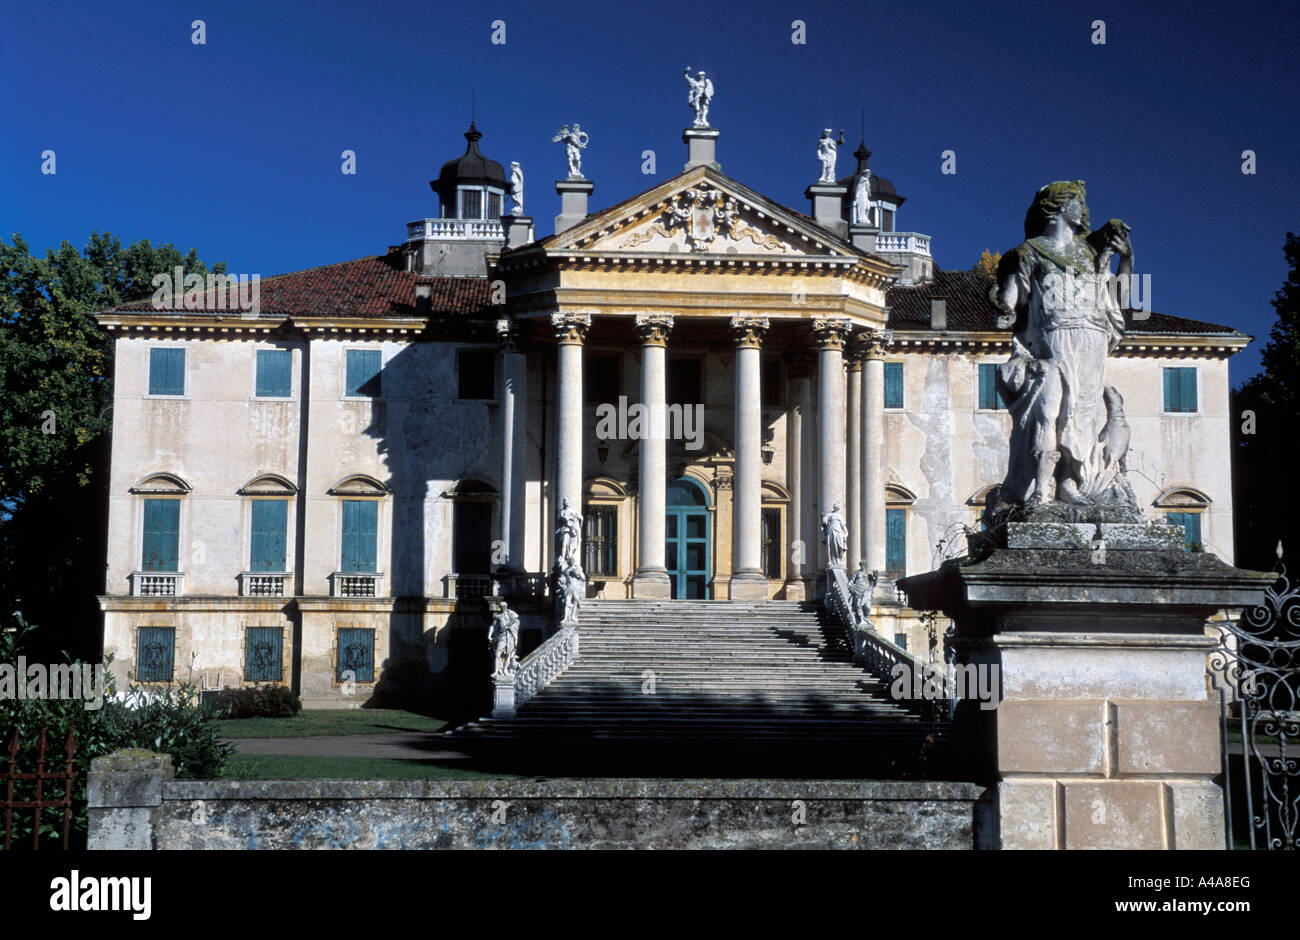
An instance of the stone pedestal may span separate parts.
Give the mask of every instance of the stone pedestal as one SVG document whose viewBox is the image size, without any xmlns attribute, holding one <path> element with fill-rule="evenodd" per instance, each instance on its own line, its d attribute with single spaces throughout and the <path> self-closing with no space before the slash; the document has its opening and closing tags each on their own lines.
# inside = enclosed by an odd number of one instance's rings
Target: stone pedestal
<svg viewBox="0 0 1300 940">
<path fill-rule="evenodd" d="M 1164 526 L 1012 522 L 994 544 L 974 545 L 969 556 L 945 563 L 939 570 L 899 581 L 913 608 L 942 611 L 955 621 L 956 679 L 968 689 L 957 711 L 955 734 L 963 755 L 981 778 L 997 782 L 1001 848 L 1222 849 L 1225 844 L 1219 709 L 1208 693 L 1206 658 L 1216 641 L 1206 632 L 1206 620 L 1221 609 L 1237 609 L 1258 603 L 1275 575 L 1232 568 L 1211 554 L 1183 552 Z M 1001 688 L 982 709 L 972 688 Z M 1096 538 L 1098 527 L 1111 541 Z"/>
<path fill-rule="evenodd" d="M 849 233 L 849 223 L 843 219 L 843 200 L 848 191 L 848 187 L 830 183 L 816 183 L 806 188 L 805 195 L 811 201 L 814 219 L 818 225 L 832 232 L 839 237 L 847 240 Z"/>
<path fill-rule="evenodd" d="M 533 221 L 531 217 L 519 215 L 509 215 L 502 217 L 506 238 L 505 249 L 510 250 L 521 247 L 535 240 Z"/>
<path fill-rule="evenodd" d="M 689 170 L 696 166 L 704 165 L 720 171 L 720 165 L 716 162 L 715 153 L 717 139 L 720 133 L 719 129 L 708 127 L 690 127 L 683 131 L 682 139 L 688 148 L 688 160 L 683 170 Z"/>
<path fill-rule="evenodd" d="M 556 181 L 556 190 L 561 198 L 561 214 L 555 218 L 555 233 L 558 234 L 582 222 L 588 214 L 588 198 L 594 189 L 594 183 L 588 180 L 579 178 Z"/>
<path fill-rule="evenodd" d="M 865 252 L 874 252 L 876 244 L 876 237 L 879 231 L 878 227 L 862 224 L 850 224 L 848 228 L 849 240 L 856 249 Z"/>
<path fill-rule="evenodd" d="M 493 708 L 491 716 L 498 719 L 507 719 L 516 717 L 516 697 L 514 677 L 506 677 L 493 675 Z"/>
</svg>

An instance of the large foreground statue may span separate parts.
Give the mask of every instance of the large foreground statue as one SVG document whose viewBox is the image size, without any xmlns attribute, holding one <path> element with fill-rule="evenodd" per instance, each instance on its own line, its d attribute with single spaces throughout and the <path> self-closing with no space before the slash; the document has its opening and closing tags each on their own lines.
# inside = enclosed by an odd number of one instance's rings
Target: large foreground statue
<svg viewBox="0 0 1300 940">
<path fill-rule="evenodd" d="M 1003 257 L 990 298 L 998 309 L 997 327 L 1014 329 L 1011 357 L 999 368 L 1000 385 L 1007 396 L 1013 421 L 1008 472 L 998 499 L 1002 504 L 1056 505 L 1063 509 L 1105 510 L 1115 519 L 1141 517 L 1124 474 L 1129 432 L 1119 391 L 1106 384 L 1106 361 L 1124 336 L 1125 320 L 1118 303 L 1117 278 L 1127 278 L 1133 269 L 1128 225 L 1114 219 L 1091 233 L 1084 182 L 1061 181 L 1039 188 L 1025 219 L 1025 241 Z M 1119 255 L 1118 273 L 1110 272 L 1110 261 Z"/>
</svg>

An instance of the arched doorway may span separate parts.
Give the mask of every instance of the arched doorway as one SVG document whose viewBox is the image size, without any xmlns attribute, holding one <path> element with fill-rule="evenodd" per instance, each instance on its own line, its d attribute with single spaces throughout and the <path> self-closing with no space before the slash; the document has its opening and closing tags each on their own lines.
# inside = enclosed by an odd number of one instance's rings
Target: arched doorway
<svg viewBox="0 0 1300 940">
<path fill-rule="evenodd" d="M 665 564 L 670 579 L 672 599 L 710 599 L 709 575 L 711 568 L 711 535 L 707 493 L 702 485 L 688 477 L 682 477 L 668 484 L 666 496 L 665 543 Z"/>
</svg>

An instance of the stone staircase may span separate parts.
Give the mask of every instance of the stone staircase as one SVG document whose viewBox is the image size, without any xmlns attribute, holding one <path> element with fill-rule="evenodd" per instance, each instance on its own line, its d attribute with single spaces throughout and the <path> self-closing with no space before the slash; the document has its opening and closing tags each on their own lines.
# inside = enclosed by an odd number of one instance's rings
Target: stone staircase
<svg viewBox="0 0 1300 940">
<path fill-rule="evenodd" d="M 760 756 L 767 762 L 832 762 L 894 769 L 905 775 L 944 733 L 891 700 L 887 684 L 854 663 L 846 638 L 820 604 L 794 602 L 664 601 L 588 600 L 581 612 L 579 659 L 540 693 L 520 707 L 514 719 L 482 719 L 447 733 L 452 746 L 498 753 L 638 757 L 661 765 L 667 754 L 696 764 L 709 757 L 733 763 Z"/>
</svg>

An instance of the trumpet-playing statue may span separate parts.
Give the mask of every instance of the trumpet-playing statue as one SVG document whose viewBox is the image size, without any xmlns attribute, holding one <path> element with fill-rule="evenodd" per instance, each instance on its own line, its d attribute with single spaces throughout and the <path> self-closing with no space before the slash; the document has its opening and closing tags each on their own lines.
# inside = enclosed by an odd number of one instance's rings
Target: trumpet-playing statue
<svg viewBox="0 0 1300 940">
<path fill-rule="evenodd" d="M 997 327 L 1014 329 L 1011 357 L 999 367 L 999 384 L 1009 397 L 1012 423 L 1008 472 L 998 498 L 1004 504 L 1065 504 L 1076 507 L 1111 507 L 1122 517 L 1141 518 L 1124 473 L 1130 432 L 1119 391 L 1106 384 L 1106 361 L 1124 336 L 1125 320 L 1118 302 L 1117 279 L 1131 275 L 1133 259 L 1127 224 L 1113 219 L 1092 233 L 1083 181 L 1056 181 L 1039 189 L 1025 218 L 1025 241 L 1003 257 L 990 298 L 998 310 Z M 1109 262 L 1119 256 L 1118 272 L 1112 274 Z"/>
</svg>

